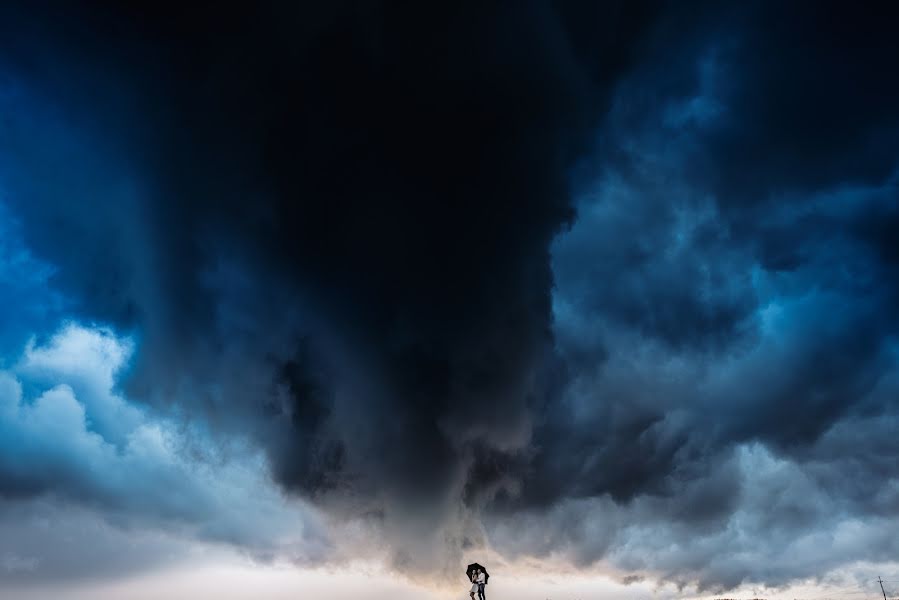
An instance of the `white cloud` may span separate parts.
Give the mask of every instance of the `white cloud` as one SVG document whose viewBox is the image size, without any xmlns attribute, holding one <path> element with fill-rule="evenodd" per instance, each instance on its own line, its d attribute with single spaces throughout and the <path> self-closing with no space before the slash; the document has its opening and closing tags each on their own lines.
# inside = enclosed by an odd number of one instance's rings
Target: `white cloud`
<svg viewBox="0 0 899 600">
<path fill-rule="evenodd" d="M 115 393 L 115 378 L 130 358 L 133 350 L 133 342 L 127 338 L 118 338 L 110 329 L 88 328 L 70 323 L 50 338 L 46 344 L 40 345 L 32 338 L 14 372 L 37 385 L 53 385 L 62 381 L 73 389 L 79 400 L 89 411 L 89 428 L 103 436 L 108 442 L 119 443 L 123 441 L 123 436 L 132 431 L 140 424 L 142 417 L 141 412 Z"/>
<path fill-rule="evenodd" d="M 307 505 L 285 497 L 270 480 L 265 457 L 245 441 L 220 442 L 194 427 L 154 414 L 150 409 L 133 405 L 115 391 L 116 375 L 126 365 L 133 344 L 107 330 L 68 324 L 45 344 L 30 343 L 14 370 L 0 371 L 0 496 L 25 505 L 39 497 L 62 506 L 82 506 L 100 512 L 104 520 L 119 527 L 157 529 L 188 538 L 234 544 L 258 556 L 286 556 L 297 561 L 321 560 L 331 549 L 317 513 Z M 9 522 L 0 524 L 0 537 L 16 539 L 28 534 L 8 532 Z M 40 552 L 37 547 L 33 572 L 44 576 Z"/>
</svg>

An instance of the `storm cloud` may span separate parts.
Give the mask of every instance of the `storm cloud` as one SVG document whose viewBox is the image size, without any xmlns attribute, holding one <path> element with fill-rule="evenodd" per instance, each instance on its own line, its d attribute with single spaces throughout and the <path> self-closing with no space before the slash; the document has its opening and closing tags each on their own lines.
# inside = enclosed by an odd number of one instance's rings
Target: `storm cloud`
<svg viewBox="0 0 899 600">
<path fill-rule="evenodd" d="M 248 439 L 281 489 L 332 516 L 364 523 L 386 541 L 394 565 L 415 574 L 455 569 L 467 549 L 491 547 L 508 556 L 567 556 L 580 567 L 599 562 L 722 590 L 746 581 L 779 585 L 857 560 L 884 560 L 895 552 L 896 510 L 897 405 L 899 84 L 891 76 L 899 56 L 893 15 L 832 4 L 503 3 L 482 6 L 339 2 L 313 6 L 185 7 L 175 11 L 152 4 L 5 8 L 0 46 L 0 190 L 4 299 L 4 353 L 25 356 L 5 376 L 3 447 L 22 449 L 44 411 L 64 409 L 87 460 L 104 462 L 99 483 L 72 454 L 36 444 L 18 464 L 0 463 L 0 494 L 15 499 L 60 494 L 68 500 L 139 514 L 155 523 L 204 518 L 114 480 L 120 461 L 134 460 L 146 418 L 208 428 L 210 445 Z M 120 353 L 116 335 L 134 342 L 128 358 L 54 362 L 67 343 L 89 340 Z M 813 547 L 820 536 L 849 536 L 829 554 L 816 549 L 804 563 L 782 558 Z M 201 535 L 270 550 L 262 534 Z M 772 555 L 755 544 L 772 535 L 791 551 Z M 98 327 L 58 328 L 69 318 Z"/>
</svg>

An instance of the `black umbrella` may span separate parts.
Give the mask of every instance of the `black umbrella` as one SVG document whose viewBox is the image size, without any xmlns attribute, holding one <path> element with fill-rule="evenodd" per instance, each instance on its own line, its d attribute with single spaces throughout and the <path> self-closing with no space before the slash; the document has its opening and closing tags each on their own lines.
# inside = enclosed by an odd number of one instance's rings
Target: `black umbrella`
<svg viewBox="0 0 899 600">
<path fill-rule="evenodd" d="M 485 584 L 489 579 L 489 575 L 486 570 L 483 566 L 477 563 L 469 564 L 466 570 L 466 574 L 470 582 L 472 580 L 472 576 L 475 570 L 481 570 L 485 575 Z"/>
</svg>

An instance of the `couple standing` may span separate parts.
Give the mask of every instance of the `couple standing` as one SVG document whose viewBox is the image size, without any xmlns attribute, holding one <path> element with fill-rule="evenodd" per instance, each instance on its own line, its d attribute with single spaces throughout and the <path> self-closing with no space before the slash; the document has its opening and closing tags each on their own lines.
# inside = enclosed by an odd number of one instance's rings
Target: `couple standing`
<svg viewBox="0 0 899 600">
<path fill-rule="evenodd" d="M 477 592 L 478 600 L 485 600 L 485 593 L 486 575 L 484 571 L 480 569 L 475 569 L 471 575 L 471 579 L 472 585 L 469 593 L 472 600 L 474 600 L 475 592 Z"/>
</svg>

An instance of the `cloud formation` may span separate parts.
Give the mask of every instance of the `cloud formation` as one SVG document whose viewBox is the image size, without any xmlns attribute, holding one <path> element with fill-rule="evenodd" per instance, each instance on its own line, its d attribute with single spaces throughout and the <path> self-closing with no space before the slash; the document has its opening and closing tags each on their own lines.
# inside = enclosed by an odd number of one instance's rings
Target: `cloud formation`
<svg viewBox="0 0 899 600">
<path fill-rule="evenodd" d="M 270 485 L 263 457 L 243 449 L 238 439 L 229 447 L 217 447 L 203 431 L 149 413 L 146 409 L 133 405 L 117 394 L 114 380 L 129 358 L 132 344 L 109 331 L 70 324 L 41 345 L 30 343 L 20 361 L 10 370 L 0 372 L 0 491 L 10 515 L 27 511 L 27 498 L 43 497 L 44 511 L 53 514 L 53 506 L 89 507 L 99 510 L 109 522 L 140 532 L 147 528 L 211 542 L 235 544 L 260 557 L 280 555 L 297 560 L 322 560 L 331 550 L 319 517 L 303 504 L 289 501 Z M 21 558 L 13 552 L 27 549 L 19 535 L 8 537 L 9 572 L 53 577 L 54 571 L 38 570 L 42 555 Z"/>
<path fill-rule="evenodd" d="M 822 5 L 811 14 L 788 10 L 742 11 L 699 25 L 698 40 L 673 50 L 679 80 L 670 88 L 656 63 L 639 66 L 620 84 L 596 154 L 575 171 L 584 182 L 573 227 L 553 243 L 555 338 L 569 376 L 559 402 L 535 432 L 531 477 L 516 496 L 502 498 L 493 520 L 505 534 L 522 529 L 513 516 L 522 505 L 535 521 L 533 532 L 505 542 L 515 552 L 529 547 L 544 555 L 565 547 L 574 560 L 589 563 L 602 557 L 624 569 L 661 570 L 667 579 L 697 581 L 716 590 L 749 581 L 779 585 L 859 560 L 886 561 L 898 526 L 889 508 L 897 473 L 884 465 L 898 448 L 877 433 L 895 425 L 897 388 L 895 220 L 897 205 L 895 114 L 880 107 L 881 98 L 897 92 L 880 77 L 896 59 L 894 44 L 875 22 Z M 858 161 L 860 151 L 875 153 L 877 162 Z M 835 63 L 838 71 L 815 70 L 812 65 Z M 770 547 L 791 548 L 785 555 L 772 555 Z M 849 126 L 838 115 L 851 110 Z M 767 27 L 774 13 L 780 26 Z"/>
<path fill-rule="evenodd" d="M 0 221 L 29 251 L 0 249 L 4 289 L 29 326 L 10 336 L 9 349 L 33 332 L 47 337 L 64 316 L 107 324 L 109 330 L 73 326 L 27 347 L 16 367 L 5 362 L 3 446 L 26 450 L 27 460 L 3 465 L 0 491 L 17 499 L 49 492 L 150 518 L 181 518 L 212 538 L 265 547 L 275 525 L 231 531 L 232 490 L 217 487 L 244 477 L 201 478 L 179 436 L 151 413 L 208 427 L 208 445 L 248 439 L 284 491 L 374 533 L 408 574 L 453 570 L 466 552 L 491 546 L 510 556 L 566 556 L 582 567 L 602 560 L 617 567 L 725 589 L 745 581 L 781 584 L 859 559 L 880 560 L 894 552 L 895 514 L 897 388 L 899 87 L 891 77 L 899 52 L 890 17 L 827 3 L 676 7 L 651 3 L 528 3 L 488 8 L 341 4 L 316 7 L 182 8 L 176 16 L 155 5 L 7 10 L 0 53 L 0 104 L 7 115 L 0 140 L 0 186 L 9 212 Z M 58 296 L 43 313 L 24 310 L 26 295 L 49 284 Z M 158 493 L 158 483 L 193 481 L 177 497 Z M 149 488 L 133 487 L 125 473 L 143 473 Z M 758 543 L 774 538 L 785 553 L 768 553 Z M 132 348 L 110 331 L 126 332 Z M 838 540 L 826 553 L 820 539 Z"/>
</svg>

